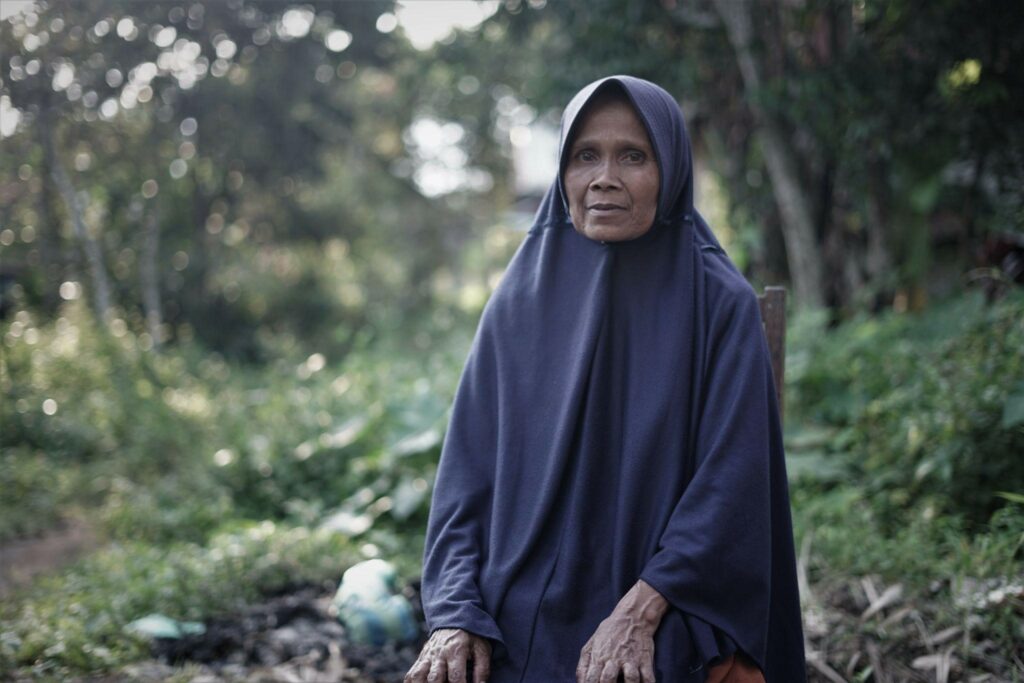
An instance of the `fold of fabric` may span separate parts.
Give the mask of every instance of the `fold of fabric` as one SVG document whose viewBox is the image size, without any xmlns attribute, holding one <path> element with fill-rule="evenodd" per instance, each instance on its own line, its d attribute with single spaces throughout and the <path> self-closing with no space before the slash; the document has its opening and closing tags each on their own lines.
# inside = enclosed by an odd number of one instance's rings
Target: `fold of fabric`
<svg viewBox="0 0 1024 683">
<path fill-rule="evenodd" d="M 493 640 L 492 682 L 574 682 L 580 649 L 632 585 L 642 577 L 672 604 L 654 638 L 658 682 L 704 681 L 708 668 L 741 648 L 765 673 L 767 683 L 793 683 L 805 680 L 802 636 L 783 448 L 768 354 L 755 295 L 692 205 L 693 192 L 689 142 L 678 106 L 664 90 L 641 79 L 619 76 L 592 83 L 573 99 L 562 118 L 562 151 L 588 100 L 603 87 L 623 88 L 647 128 L 661 171 L 658 215 L 653 227 L 638 239 L 607 243 L 592 241 L 572 229 L 560 181 L 553 182 L 528 233 L 486 305 L 456 393 L 435 481 L 425 545 L 422 596 L 429 629 L 457 626 Z"/>
</svg>

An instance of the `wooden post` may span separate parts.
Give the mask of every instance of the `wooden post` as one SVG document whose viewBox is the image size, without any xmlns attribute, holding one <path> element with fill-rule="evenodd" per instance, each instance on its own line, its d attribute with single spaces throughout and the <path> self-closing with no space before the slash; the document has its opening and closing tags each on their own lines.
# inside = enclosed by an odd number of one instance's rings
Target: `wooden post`
<svg viewBox="0 0 1024 683">
<path fill-rule="evenodd" d="M 785 307 L 786 295 L 786 288 L 779 286 L 768 286 L 758 298 L 764 328 L 769 350 L 779 409 L 780 419 L 784 414 L 784 386 L 786 311 Z"/>
</svg>

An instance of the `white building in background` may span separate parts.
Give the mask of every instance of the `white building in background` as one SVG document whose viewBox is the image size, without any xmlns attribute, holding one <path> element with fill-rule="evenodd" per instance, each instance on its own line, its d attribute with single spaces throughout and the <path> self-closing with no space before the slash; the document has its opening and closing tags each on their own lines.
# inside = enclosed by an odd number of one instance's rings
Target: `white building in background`
<svg viewBox="0 0 1024 683">
<path fill-rule="evenodd" d="M 529 124 L 514 127 L 508 132 L 511 146 L 515 202 L 505 219 L 512 228 L 525 230 L 530 227 L 535 212 L 544 194 L 557 175 L 558 127 L 542 118 L 537 118 Z"/>
<path fill-rule="evenodd" d="M 515 128 L 509 133 L 512 144 L 512 156 L 515 181 L 514 189 L 517 197 L 533 195 L 543 195 L 557 174 L 557 150 L 559 129 L 541 118 L 528 125 Z"/>
</svg>

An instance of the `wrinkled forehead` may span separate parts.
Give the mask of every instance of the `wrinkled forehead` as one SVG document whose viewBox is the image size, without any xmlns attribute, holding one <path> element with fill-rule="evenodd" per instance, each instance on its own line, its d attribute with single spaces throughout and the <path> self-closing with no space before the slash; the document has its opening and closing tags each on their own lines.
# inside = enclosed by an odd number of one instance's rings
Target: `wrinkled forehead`
<svg viewBox="0 0 1024 683">
<path fill-rule="evenodd" d="M 640 120 L 639 114 L 624 91 L 618 87 L 607 87 L 595 93 L 584 105 L 576 117 L 565 141 L 565 151 L 569 151 L 579 140 L 588 128 L 594 125 L 595 119 L 606 113 L 618 114 L 624 117 L 620 121 L 631 121 L 643 128 L 644 135 L 649 138 L 645 127 Z"/>
<path fill-rule="evenodd" d="M 590 114 L 600 107 L 607 105 L 623 105 L 628 107 L 642 124 L 652 147 L 658 155 L 649 123 L 637 107 L 626 88 L 619 81 L 606 79 L 592 88 L 589 87 L 577 94 L 566 109 L 563 116 L 559 153 L 560 169 L 563 170 L 569 152 Z"/>
</svg>

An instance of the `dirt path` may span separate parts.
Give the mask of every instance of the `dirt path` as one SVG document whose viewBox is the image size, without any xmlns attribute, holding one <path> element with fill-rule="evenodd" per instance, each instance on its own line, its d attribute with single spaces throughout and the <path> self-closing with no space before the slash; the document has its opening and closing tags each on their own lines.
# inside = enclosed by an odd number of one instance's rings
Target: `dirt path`
<svg viewBox="0 0 1024 683">
<path fill-rule="evenodd" d="M 85 522 L 80 520 L 71 520 L 64 527 L 50 531 L 39 537 L 0 543 L 0 598 L 8 596 L 16 589 L 26 584 L 39 574 L 52 571 L 60 568 L 96 546 L 97 538 L 95 531 Z"/>
</svg>

